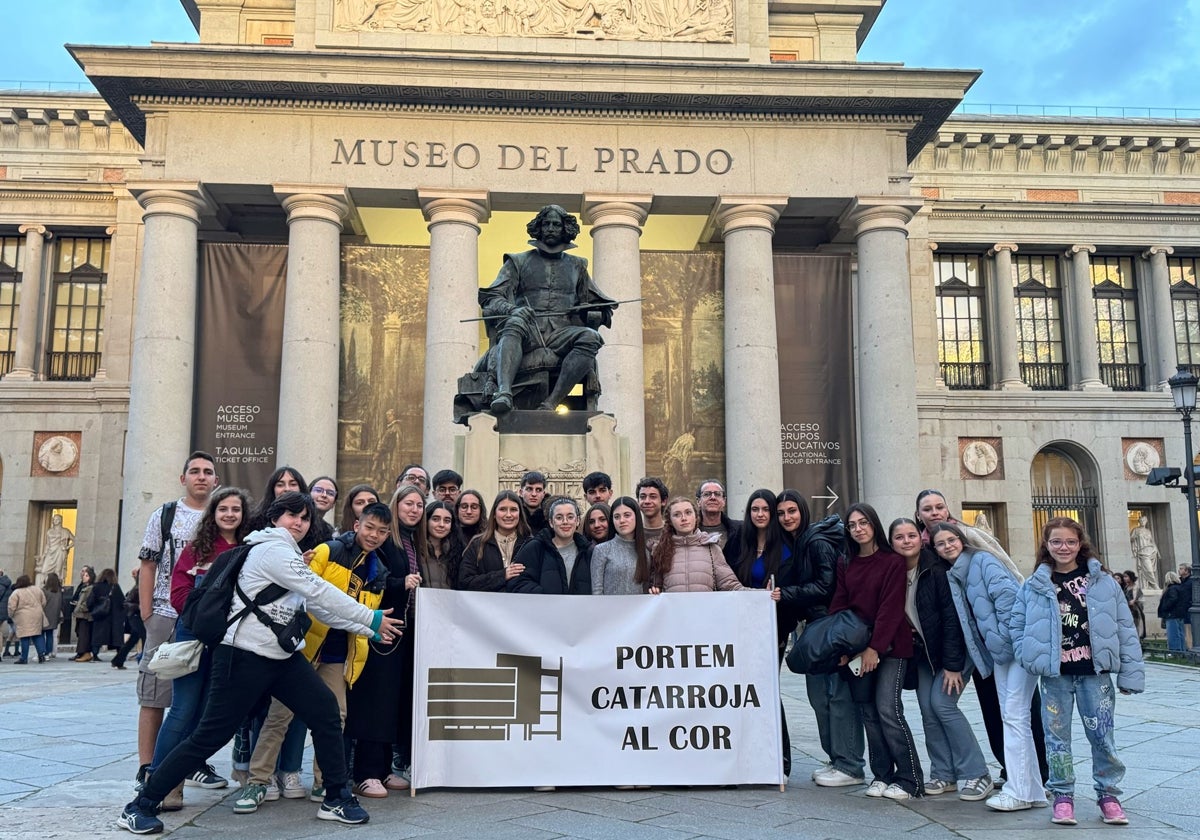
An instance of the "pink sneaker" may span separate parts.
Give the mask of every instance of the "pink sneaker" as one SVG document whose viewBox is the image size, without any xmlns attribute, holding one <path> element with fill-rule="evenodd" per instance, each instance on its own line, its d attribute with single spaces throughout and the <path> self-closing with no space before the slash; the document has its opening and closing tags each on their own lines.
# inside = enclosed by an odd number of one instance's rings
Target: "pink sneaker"
<svg viewBox="0 0 1200 840">
<path fill-rule="evenodd" d="M 1128 825 L 1128 819 L 1122 807 L 1117 799 L 1109 794 L 1098 798 L 1098 804 L 1102 813 L 1103 822 L 1110 825 Z"/>
<path fill-rule="evenodd" d="M 354 791 L 357 795 L 368 798 L 387 798 L 388 791 L 378 778 L 369 778 L 360 782 L 354 787 Z"/>
<path fill-rule="evenodd" d="M 1074 805 L 1072 797 L 1064 795 L 1059 795 L 1054 798 L 1052 817 L 1051 821 L 1053 824 L 1066 825 L 1076 825 L 1077 823 L 1074 814 Z"/>
</svg>

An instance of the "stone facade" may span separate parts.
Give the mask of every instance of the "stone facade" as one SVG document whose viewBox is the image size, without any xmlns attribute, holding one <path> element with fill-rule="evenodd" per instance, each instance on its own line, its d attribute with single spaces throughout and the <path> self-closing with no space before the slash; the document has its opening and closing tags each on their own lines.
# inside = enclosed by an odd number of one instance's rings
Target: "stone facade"
<svg viewBox="0 0 1200 840">
<path fill-rule="evenodd" d="M 475 296 L 478 238 L 493 212 L 562 203 L 594 228 L 594 276 L 619 297 L 638 297 L 638 238 L 648 218 L 666 213 L 706 219 L 698 245 L 725 251 L 726 405 L 760 407 L 753 418 L 727 410 L 727 476 L 733 510 L 755 486 L 779 484 L 778 389 L 770 263 L 772 251 L 855 255 L 860 486 L 842 496 L 868 498 L 886 518 L 909 514 L 917 487 L 941 486 L 953 506 L 984 512 L 1021 565 L 1030 566 L 1035 519 L 1031 497 L 1078 490 L 1114 567 L 1127 568 L 1130 505 L 1146 511 L 1165 558 L 1186 559 L 1186 514 L 1175 492 L 1127 478 L 1125 440 L 1161 440 L 1167 465 L 1184 459 L 1178 421 L 1159 385 L 1175 368 L 1168 262 L 1200 254 L 1200 125 L 1172 122 L 950 116 L 975 74 L 851 63 L 881 4 L 727 1 L 731 33 L 711 38 L 697 30 L 657 38 L 606 22 L 603 3 L 584 32 L 453 30 L 465 20 L 370 25 L 378 3 L 325 0 L 184 0 L 201 36 L 200 45 L 72 48 L 101 96 L 0 95 L 0 233 L 44 254 L 38 307 L 20 310 L 15 346 L 22 359 L 0 382 L 0 568 L 31 564 L 44 503 L 73 501 L 79 508 L 79 557 L 112 566 L 130 567 L 149 510 L 174 494 L 191 430 L 197 244 L 204 241 L 291 242 L 288 287 L 325 306 L 288 309 L 282 394 L 305 393 L 310 411 L 279 426 L 280 458 L 330 446 L 337 433 L 336 318 L 330 318 L 338 241 L 364 241 L 363 209 L 420 208 L 431 231 L 428 352 L 453 359 L 455 373 L 481 351 L 477 334 L 456 324 Z M 53 237 L 110 237 L 101 367 L 86 382 L 53 381 L 47 366 Z M 1030 389 L 1014 288 L 995 279 L 1027 264 L 1030 254 L 1052 259 L 1059 276 L 1061 390 Z M 1103 260 L 1123 258 L 1135 275 L 1126 329 L 1138 331 L 1139 388 L 1112 390 L 1113 366 L 1099 358 L 1091 285 L 1074 282 Z M 980 266 L 976 291 L 983 378 L 967 389 L 938 361 L 947 256 Z M 615 413 L 634 479 L 646 464 L 640 388 L 641 334 L 627 325 L 604 350 L 605 409 Z M 78 431 L 82 437 L 78 476 L 31 476 L 34 434 Z M 462 430 L 428 415 L 423 430 L 428 451 L 462 453 Z M 454 377 L 425 371 L 426 405 L 442 404 Z"/>
</svg>

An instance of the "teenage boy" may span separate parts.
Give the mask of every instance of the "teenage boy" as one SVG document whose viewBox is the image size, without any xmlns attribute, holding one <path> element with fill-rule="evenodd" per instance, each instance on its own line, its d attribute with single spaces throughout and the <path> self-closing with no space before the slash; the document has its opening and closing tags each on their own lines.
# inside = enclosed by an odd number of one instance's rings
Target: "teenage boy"
<svg viewBox="0 0 1200 840">
<path fill-rule="evenodd" d="M 599 503 L 610 504 L 613 493 L 611 477 L 606 473 L 595 471 L 585 476 L 582 483 L 582 488 L 588 504 L 593 505 Z"/>
<path fill-rule="evenodd" d="M 636 494 L 639 507 L 642 513 L 647 550 L 652 552 L 663 533 L 665 525 L 663 515 L 664 506 L 669 496 L 668 488 L 659 477 L 644 477 L 636 484 Z"/>
<path fill-rule="evenodd" d="M 171 680 L 157 677 L 148 667 L 159 645 L 172 641 L 177 614 L 170 601 L 171 577 L 175 563 L 186 546 L 192 541 L 211 494 L 218 485 L 214 456 L 202 451 L 194 451 L 187 457 L 180 479 L 185 494 L 177 501 L 160 506 L 149 516 L 139 554 L 139 608 L 146 635 L 137 683 L 139 769 L 137 775 L 137 785 L 144 783 L 166 708 L 172 704 Z M 214 772 L 211 765 L 202 765 L 185 780 L 210 790 L 224 788 L 229 783 Z M 164 799 L 163 810 L 178 810 L 182 808 L 182 783 Z M 169 535 L 164 543 L 164 530 Z"/>
<path fill-rule="evenodd" d="M 364 508 L 353 530 L 315 548 L 310 566 L 312 572 L 373 611 L 379 608 L 388 574 L 387 566 L 376 553 L 390 534 L 392 513 L 386 504 L 375 502 Z M 303 653 L 336 699 L 343 726 L 346 714 L 346 693 L 361 674 L 369 652 L 368 637 L 342 629 L 334 629 L 314 618 L 305 638 Z M 295 715 L 279 699 L 273 699 L 251 760 L 249 781 L 234 802 L 234 814 L 252 814 L 266 800 L 284 737 Z M 310 796 L 311 801 L 324 801 L 326 792 L 320 768 L 314 759 L 313 767 L 314 783 Z M 277 788 L 286 791 L 293 788 L 280 779 Z M 375 792 L 355 791 L 366 796 L 376 796 Z"/>
<path fill-rule="evenodd" d="M 463 484 L 463 476 L 451 469 L 443 469 L 434 474 L 432 481 L 434 498 L 444 502 L 453 508 L 456 504 Z"/>
<path fill-rule="evenodd" d="M 518 493 L 521 499 L 525 517 L 534 535 L 546 528 L 549 524 L 545 513 L 542 509 L 542 503 L 545 497 L 545 476 L 537 471 L 529 471 L 523 475 Z"/>
</svg>

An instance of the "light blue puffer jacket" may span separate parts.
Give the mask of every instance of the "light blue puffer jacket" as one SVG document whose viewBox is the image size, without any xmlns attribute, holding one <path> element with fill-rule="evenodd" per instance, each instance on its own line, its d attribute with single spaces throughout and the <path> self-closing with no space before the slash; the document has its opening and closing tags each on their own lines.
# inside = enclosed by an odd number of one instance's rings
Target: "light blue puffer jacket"
<svg viewBox="0 0 1200 840">
<path fill-rule="evenodd" d="M 1095 673 L 1109 672 L 1115 674 L 1118 689 L 1139 694 L 1144 690 L 1145 674 L 1141 648 L 1126 599 L 1112 576 L 1104 572 L 1099 561 L 1093 558 L 1088 561 L 1087 618 Z M 1058 676 L 1060 672 L 1062 627 L 1058 600 L 1049 565 L 1041 564 L 1021 589 L 1013 615 L 1012 629 L 1018 663 L 1029 673 L 1039 676 Z"/>
<path fill-rule="evenodd" d="M 1007 664 L 1014 659 L 1009 619 L 1020 587 L 1020 581 L 1002 561 L 991 553 L 967 546 L 948 572 L 952 596 L 962 622 L 968 650 L 972 660 L 983 676 L 990 676 L 996 664 Z"/>
</svg>

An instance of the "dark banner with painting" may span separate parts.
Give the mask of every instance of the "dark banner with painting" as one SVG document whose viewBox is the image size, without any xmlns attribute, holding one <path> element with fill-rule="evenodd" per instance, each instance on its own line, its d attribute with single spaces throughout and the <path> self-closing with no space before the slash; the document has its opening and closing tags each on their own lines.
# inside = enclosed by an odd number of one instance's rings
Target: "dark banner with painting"
<svg viewBox="0 0 1200 840">
<path fill-rule="evenodd" d="M 244 487 L 257 496 L 275 468 L 287 253 L 285 245 L 262 245 L 211 243 L 203 245 L 201 285 L 199 294 L 192 448 L 208 451 L 216 457 L 218 474 L 223 485 Z"/>
<path fill-rule="evenodd" d="M 421 459 L 427 299 L 429 261 L 427 248 L 391 246 L 345 246 L 342 250 L 340 379 L 337 475 L 343 490 L 356 483 L 370 483 L 386 500 L 403 465 Z M 451 464 L 454 453 L 447 453 L 441 464 Z"/>
<path fill-rule="evenodd" d="M 725 458 L 723 256 L 720 252 L 648 252 L 642 252 L 643 328 L 645 385 L 646 473 L 661 476 L 672 494 L 692 495 L 699 482 L 710 477 L 724 481 Z"/>
<path fill-rule="evenodd" d="M 815 520 L 827 512 L 841 514 L 857 495 L 857 479 L 853 357 L 852 298 L 849 258 L 830 256 L 777 254 L 774 259 L 776 310 L 779 353 L 783 471 L 785 486 L 800 490 L 808 499 Z"/>
</svg>

